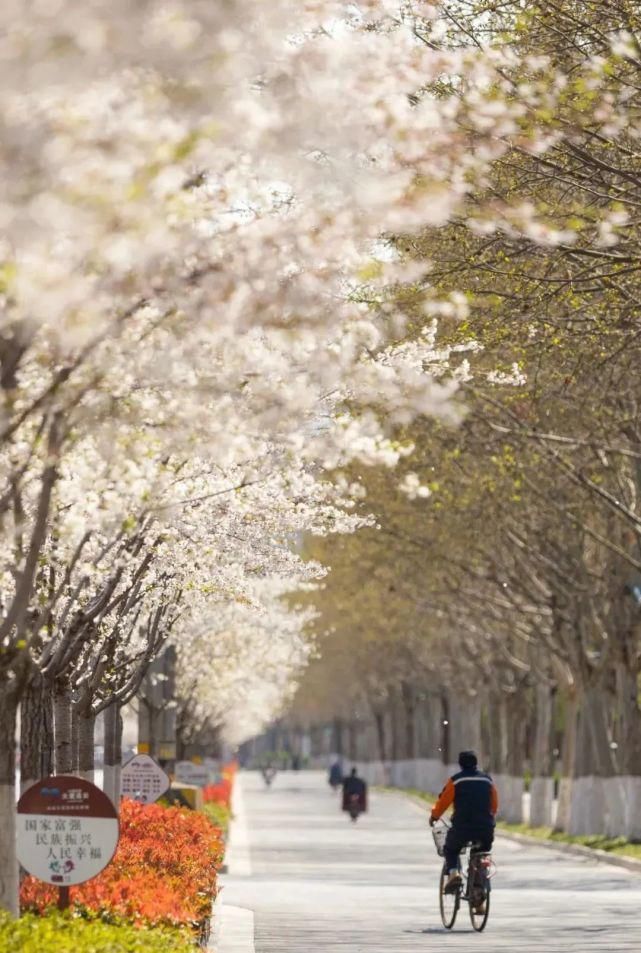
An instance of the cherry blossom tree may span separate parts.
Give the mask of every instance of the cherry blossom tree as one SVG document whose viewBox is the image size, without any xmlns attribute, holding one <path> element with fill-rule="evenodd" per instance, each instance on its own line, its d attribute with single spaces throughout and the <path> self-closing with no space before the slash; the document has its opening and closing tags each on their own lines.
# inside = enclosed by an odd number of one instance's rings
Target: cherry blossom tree
<svg viewBox="0 0 641 953">
<path fill-rule="evenodd" d="M 439 321 L 466 320 L 466 296 L 431 279 L 431 264 L 410 254 L 418 234 L 464 219 L 475 233 L 518 232 L 546 247 L 573 242 L 571 223 L 556 228 L 518 198 L 492 195 L 490 172 L 517 144 L 528 154 L 543 156 L 563 133 L 549 130 L 544 117 L 567 101 L 564 64 L 495 42 L 484 44 L 445 24 L 433 3 L 244 2 L 91 0 L 79 11 L 67 0 L 9 0 L 2 9 L 9 25 L 0 75 L 0 209 L 5 235 L 0 246 L 0 532 L 3 538 L 0 692 L 0 904 L 15 910 L 14 803 L 14 724 L 21 696 L 42 701 L 43 684 L 59 688 L 56 718 L 61 768 L 73 767 L 70 712 L 83 716 L 87 751 L 93 718 L 101 707 L 114 714 L 165 639 L 176 642 L 182 691 L 199 718 L 232 710 L 238 679 L 251 680 L 263 700 L 255 722 L 278 709 L 309 649 L 302 635 L 307 613 L 283 597 L 319 578 L 320 567 L 305 565 L 296 548 L 302 533 L 350 532 L 369 518 L 351 513 L 358 485 L 325 478 L 351 461 L 392 466 L 412 451 L 397 431 L 422 414 L 459 421 L 455 392 L 470 376 L 477 344 L 439 341 Z M 596 104 L 615 122 L 617 104 L 608 100 L 608 57 L 582 65 Z M 425 489 L 409 472 L 405 492 L 420 499 Z M 619 224 L 612 208 L 600 229 L 607 237 Z M 527 80 L 514 95 L 519 70 Z"/>
</svg>

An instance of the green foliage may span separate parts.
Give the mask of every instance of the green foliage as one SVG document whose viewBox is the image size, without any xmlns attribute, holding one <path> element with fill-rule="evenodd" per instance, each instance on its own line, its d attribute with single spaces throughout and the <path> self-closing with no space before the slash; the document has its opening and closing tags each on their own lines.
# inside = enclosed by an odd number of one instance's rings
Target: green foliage
<svg viewBox="0 0 641 953">
<path fill-rule="evenodd" d="M 549 840 L 566 844 L 573 844 L 603 851 L 619 856 L 625 856 L 641 860 L 641 844 L 627 840 L 625 837 L 609 837 L 605 835 L 592 835 L 572 836 L 548 827 L 533 828 L 525 824 L 511 824 L 501 822 L 497 823 L 498 830 L 503 830 L 509 833 L 518 833 L 541 840 Z"/>
<path fill-rule="evenodd" d="M 499 821 L 497 825 L 498 832 L 516 833 L 528 836 L 538 840 L 549 840 L 564 844 L 572 844 L 605 851 L 618 856 L 625 856 L 641 860 L 641 843 L 630 841 L 623 837 L 609 837 L 605 835 L 591 835 L 573 836 L 549 827 L 532 827 L 526 824 L 516 824 Z M 405 789 L 391 788 L 382 788 L 394 792 L 401 790 L 410 797 L 424 801 L 426 806 L 431 805 L 436 801 L 437 795 L 412 788 Z"/>
<path fill-rule="evenodd" d="M 106 924 L 98 921 L 89 921 L 62 914 L 41 917 L 29 914 L 15 920 L 5 913 L 0 912 L 0 950 L 4 953 L 193 953 L 193 943 L 181 931 L 162 929 L 141 929 L 123 925 Z"/>
<path fill-rule="evenodd" d="M 232 814 L 230 809 L 225 805 L 214 801 L 204 804 L 203 811 L 216 827 L 218 827 L 226 835 L 228 831 L 230 822 L 232 818 Z"/>
</svg>

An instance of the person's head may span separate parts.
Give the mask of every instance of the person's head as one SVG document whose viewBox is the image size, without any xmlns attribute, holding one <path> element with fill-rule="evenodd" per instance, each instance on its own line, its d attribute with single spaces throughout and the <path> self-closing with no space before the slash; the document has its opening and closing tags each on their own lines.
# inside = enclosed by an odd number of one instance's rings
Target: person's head
<svg viewBox="0 0 641 953">
<path fill-rule="evenodd" d="M 356 767 L 352 767 L 351 772 L 351 777 L 356 777 L 357 773 L 357 769 Z"/>
<path fill-rule="evenodd" d="M 459 753 L 458 762 L 462 770 L 472 770 L 476 768 L 478 764 L 478 760 L 474 751 L 468 750 Z"/>
</svg>

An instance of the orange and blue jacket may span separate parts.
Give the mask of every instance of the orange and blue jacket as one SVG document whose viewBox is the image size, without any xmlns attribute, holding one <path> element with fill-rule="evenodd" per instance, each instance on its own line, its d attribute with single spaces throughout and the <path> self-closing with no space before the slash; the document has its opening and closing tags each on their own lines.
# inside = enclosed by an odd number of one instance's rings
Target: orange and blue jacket
<svg viewBox="0 0 641 953">
<path fill-rule="evenodd" d="M 432 809 L 431 818 L 436 821 L 450 806 L 454 805 L 453 823 L 472 827 L 493 824 L 498 810 L 498 793 L 491 776 L 477 769 L 461 771 L 449 778 Z"/>
</svg>

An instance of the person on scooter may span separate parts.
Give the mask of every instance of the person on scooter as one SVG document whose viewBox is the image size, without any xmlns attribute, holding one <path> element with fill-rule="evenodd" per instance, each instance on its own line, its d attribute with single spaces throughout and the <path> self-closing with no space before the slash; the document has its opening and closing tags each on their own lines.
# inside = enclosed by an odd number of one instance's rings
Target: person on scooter
<svg viewBox="0 0 641 953">
<path fill-rule="evenodd" d="M 360 813 L 367 811 L 367 786 L 364 780 L 358 777 L 356 767 L 353 767 L 349 775 L 343 782 L 343 800 L 342 807 L 343 811 L 349 811 L 353 798 L 357 799 Z"/>
</svg>

